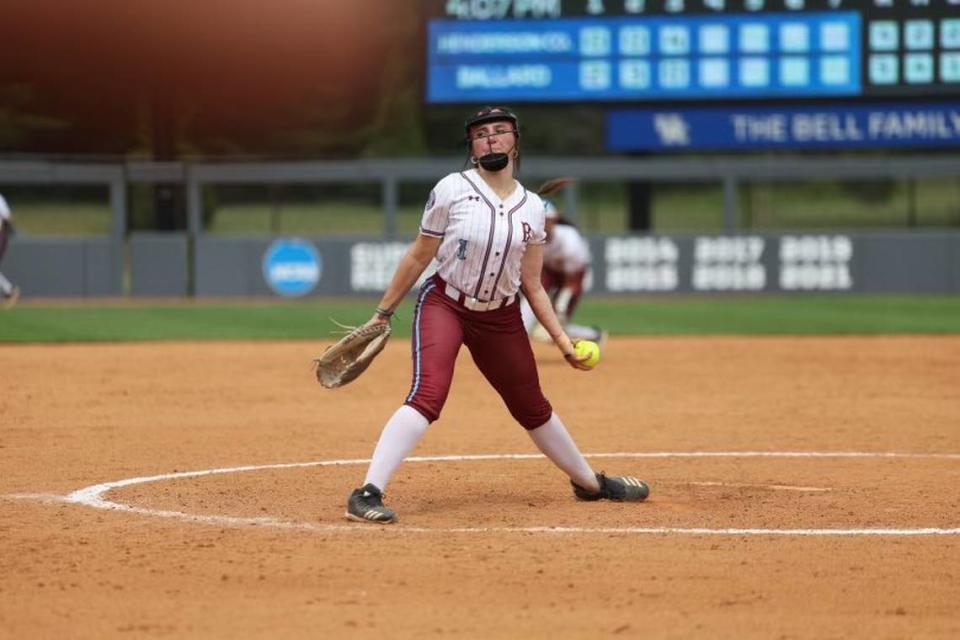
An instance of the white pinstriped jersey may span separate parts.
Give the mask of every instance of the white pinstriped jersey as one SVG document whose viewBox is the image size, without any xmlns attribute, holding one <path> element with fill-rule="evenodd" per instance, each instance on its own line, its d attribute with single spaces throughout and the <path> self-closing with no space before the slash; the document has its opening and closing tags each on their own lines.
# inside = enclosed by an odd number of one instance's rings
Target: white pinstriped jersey
<svg viewBox="0 0 960 640">
<path fill-rule="evenodd" d="M 436 258 L 439 263 L 437 271 L 441 278 L 469 296 L 485 301 L 514 295 L 519 290 L 521 263 L 527 244 L 543 244 L 545 240 L 544 223 L 544 204 L 540 197 L 518 183 L 513 193 L 502 201 L 486 183 L 475 169 L 462 172 L 450 174 L 438 182 L 431 192 L 421 221 L 420 232 L 425 235 L 443 238 Z"/>
<path fill-rule="evenodd" d="M 589 246 L 586 241 L 575 227 L 563 224 L 556 224 L 553 228 L 549 242 L 544 247 L 543 261 L 544 267 L 570 274 L 582 271 L 590 264 L 590 255 Z"/>
</svg>

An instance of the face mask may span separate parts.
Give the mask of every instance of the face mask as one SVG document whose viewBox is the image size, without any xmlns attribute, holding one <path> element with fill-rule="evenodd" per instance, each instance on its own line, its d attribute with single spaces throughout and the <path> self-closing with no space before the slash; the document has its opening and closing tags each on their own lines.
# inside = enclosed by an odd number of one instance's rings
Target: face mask
<svg viewBox="0 0 960 640">
<path fill-rule="evenodd" d="M 493 172 L 498 172 L 504 169 L 508 164 L 508 155 L 505 153 L 490 153 L 479 157 L 478 162 L 483 169 Z"/>
</svg>

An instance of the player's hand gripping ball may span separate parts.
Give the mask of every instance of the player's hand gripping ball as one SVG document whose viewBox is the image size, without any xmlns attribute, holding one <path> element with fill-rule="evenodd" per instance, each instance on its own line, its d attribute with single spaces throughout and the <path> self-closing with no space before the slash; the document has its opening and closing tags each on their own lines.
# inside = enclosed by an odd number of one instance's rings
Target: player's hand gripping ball
<svg viewBox="0 0 960 640">
<path fill-rule="evenodd" d="M 600 360 L 600 346 L 595 342 L 587 340 L 579 340 L 575 346 L 575 354 L 578 359 L 587 358 L 582 364 L 590 368 L 595 367 Z"/>
</svg>

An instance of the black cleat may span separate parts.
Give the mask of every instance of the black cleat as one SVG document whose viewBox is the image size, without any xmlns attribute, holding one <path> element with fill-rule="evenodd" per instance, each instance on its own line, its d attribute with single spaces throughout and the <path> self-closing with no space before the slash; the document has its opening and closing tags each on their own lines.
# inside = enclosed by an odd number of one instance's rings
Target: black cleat
<svg viewBox="0 0 960 640">
<path fill-rule="evenodd" d="M 396 513 L 383 505 L 384 494 L 374 484 L 368 484 L 353 491 L 348 499 L 345 517 L 350 520 L 386 524 L 394 522 L 397 517 Z"/>
<path fill-rule="evenodd" d="M 608 477 L 602 472 L 596 475 L 600 488 L 600 492 L 592 492 L 571 481 L 576 499 L 584 501 L 593 501 L 604 499 L 614 501 L 644 501 L 649 495 L 649 487 L 645 482 L 629 476 L 615 477 Z"/>
</svg>

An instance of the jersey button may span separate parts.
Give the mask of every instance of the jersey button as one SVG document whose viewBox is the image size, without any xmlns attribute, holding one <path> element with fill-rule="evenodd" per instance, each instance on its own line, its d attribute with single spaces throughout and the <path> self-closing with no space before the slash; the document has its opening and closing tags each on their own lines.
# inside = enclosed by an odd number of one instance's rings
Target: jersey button
<svg viewBox="0 0 960 640">
<path fill-rule="evenodd" d="M 500 255 L 500 252 L 496 252 L 495 255 L 498 256 Z"/>
</svg>

